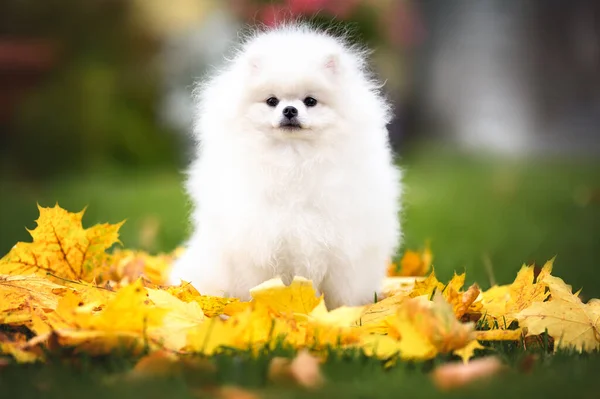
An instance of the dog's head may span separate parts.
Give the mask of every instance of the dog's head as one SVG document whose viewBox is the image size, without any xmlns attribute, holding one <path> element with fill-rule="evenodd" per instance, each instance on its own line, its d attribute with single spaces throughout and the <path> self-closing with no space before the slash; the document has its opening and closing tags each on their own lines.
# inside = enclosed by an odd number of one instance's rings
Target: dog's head
<svg viewBox="0 0 600 399">
<path fill-rule="evenodd" d="M 261 33 L 251 38 L 232 61 L 227 70 L 205 85 L 200 97 L 201 132 L 219 131 L 223 133 L 242 134 L 245 139 L 257 136 L 286 140 L 321 140 L 336 141 L 345 140 L 350 135 L 367 134 L 375 129 L 383 128 L 389 119 L 389 106 L 379 94 L 379 88 L 366 71 L 366 60 L 364 52 L 350 47 L 342 40 L 321 32 L 301 26 L 284 27 Z M 215 123 L 219 129 L 211 128 Z"/>
<path fill-rule="evenodd" d="M 267 34 L 249 45 L 242 58 L 243 76 L 241 111 L 246 122 L 259 131 L 279 137 L 309 138 L 321 135 L 332 129 L 339 129 L 345 119 L 344 105 L 346 101 L 343 86 L 346 75 L 342 61 L 342 49 L 336 41 L 326 36 L 289 31 Z"/>
</svg>

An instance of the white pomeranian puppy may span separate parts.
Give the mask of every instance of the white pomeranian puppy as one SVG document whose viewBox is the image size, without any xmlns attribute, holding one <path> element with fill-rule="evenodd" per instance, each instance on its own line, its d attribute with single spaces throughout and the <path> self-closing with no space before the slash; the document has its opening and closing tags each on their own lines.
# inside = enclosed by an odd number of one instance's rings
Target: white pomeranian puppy
<svg viewBox="0 0 600 399">
<path fill-rule="evenodd" d="M 386 127 L 390 119 L 390 107 L 379 92 L 380 86 L 368 73 L 364 51 L 347 44 L 345 40 L 306 25 L 288 24 L 251 35 L 228 65 L 199 88 L 195 136 L 198 142 L 197 157 L 190 167 L 187 188 L 195 206 L 193 214 L 194 230 L 183 255 L 174 265 L 170 280 L 174 284 L 189 280 L 202 294 L 231 296 L 248 300 L 250 288 L 277 276 L 287 285 L 298 275 L 312 280 L 317 292 L 323 293 L 328 308 L 366 304 L 372 301 L 381 288 L 388 263 L 400 241 L 399 221 L 400 172 L 394 165 Z"/>
</svg>

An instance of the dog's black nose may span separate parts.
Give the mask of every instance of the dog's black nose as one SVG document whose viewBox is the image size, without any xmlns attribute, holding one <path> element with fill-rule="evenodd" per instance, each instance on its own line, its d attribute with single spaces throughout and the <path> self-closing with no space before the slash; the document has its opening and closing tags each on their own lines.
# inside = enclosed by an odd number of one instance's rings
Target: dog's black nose
<svg viewBox="0 0 600 399">
<path fill-rule="evenodd" d="M 292 106 L 288 106 L 284 108 L 282 112 L 283 112 L 284 117 L 291 119 L 297 116 L 298 114 L 298 109 Z"/>
</svg>

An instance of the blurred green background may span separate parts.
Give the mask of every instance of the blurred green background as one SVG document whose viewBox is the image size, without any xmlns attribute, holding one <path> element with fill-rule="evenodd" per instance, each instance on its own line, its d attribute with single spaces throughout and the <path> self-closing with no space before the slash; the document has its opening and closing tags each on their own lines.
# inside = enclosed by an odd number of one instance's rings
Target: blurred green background
<svg viewBox="0 0 600 399">
<path fill-rule="evenodd" d="M 190 155 L 191 86 L 212 65 L 217 65 L 243 24 L 260 22 L 270 24 L 292 15 L 315 15 L 321 23 L 330 23 L 333 16 L 353 30 L 357 39 L 375 48 L 374 69 L 387 80 L 386 89 L 396 106 L 397 118 L 390 127 L 391 140 L 405 173 L 404 240 L 398 256 L 407 248 L 420 249 L 429 239 L 434 255 L 434 266 L 441 277 L 448 280 L 454 271 L 466 270 L 468 279 L 488 288 L 490 282 L 509 283 L 522 263 L 539 264 L 557 255 L 554 272 L 576 288 L 584 287 L 583 297 L 600 297 L 600 160 L 596 146 L 600 92 L 597 78 L 588 72 L 590 62 L 600 70 L 599 58 L 574 58 L 566 65 L 553 55 L 574 53 L 584 39 L 561 43 L 543 29 L 551 23 L 562 23 L 566 30 L 584 26 L 577 16 L 598 8 L 593 2 L 562 3 L 533 1 L 527 10 L 515 6 L 515 2 L 493 2 L 491 10 L 472 10 L 459 0 L 452 6 L 442 1 L 207 1 L 149 2 L 141 0 L 106 0 L 92 3 L 75 0 L 6 0 L 0 7 L 0 183 L 0 254 L 6 253 L 16 242 L 30 240 L 26 228 L 33 228 L 38 214 L 36 203 L 78 211 L 88 205 L 84 225 L 128 219 L 121 232 L 124 247 L 167 252 L 182 244 L 188 233 L 189 205 L 182 189 L 182 173 Z M 500 44 L 467 45 L 474 38 L 495 37 L 494 31 L 465 31 L 469 20 L 499 14 L 509 23 L 515 45 L 529 32 L 532 65 L 508 64 L 502 70 L 513 71 L 505 77 L 482 60 L 485 52 Z M 536 70 L 535 64 L 555 66 L 556 75 Z M 527 107 L 516 109 L 506 106 L 525 99 Z M 492 110 L 481 108 L 493 93 Z M 452 37 L 457 47 L 445 46 L 446 36 Z M 467 69 L 448 69 L 448 65 L 468 65 Z M 549 83 L 555 83 L 558 92 L 547 92 Z M 504 92 L 504 87 L 515 87 L 515 92 Z M 561 126 L 556 132 L 544 127 Z M 466 89 L 486 86 L 485 90 Z"/>
</svg>

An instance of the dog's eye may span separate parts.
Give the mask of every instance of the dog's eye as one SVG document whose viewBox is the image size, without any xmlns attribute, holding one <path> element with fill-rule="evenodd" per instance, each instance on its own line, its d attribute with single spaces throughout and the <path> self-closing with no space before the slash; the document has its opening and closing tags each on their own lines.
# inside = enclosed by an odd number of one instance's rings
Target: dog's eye
<svg viewBox="0 0 600 399">
<path fill-rule="evenodd" d="M 311 97 L 306 97 L 303 102 L 308 107 L 312 107 L 317 105 L 317 101 L 315 98 Z"/>
<path fill-rule="evenodd" d="M 278 105 L 279 101 L 276 97 L 271 97 L 266 100 L 266 104 L 271 107 L 274 107 Z"/>
</svg>

